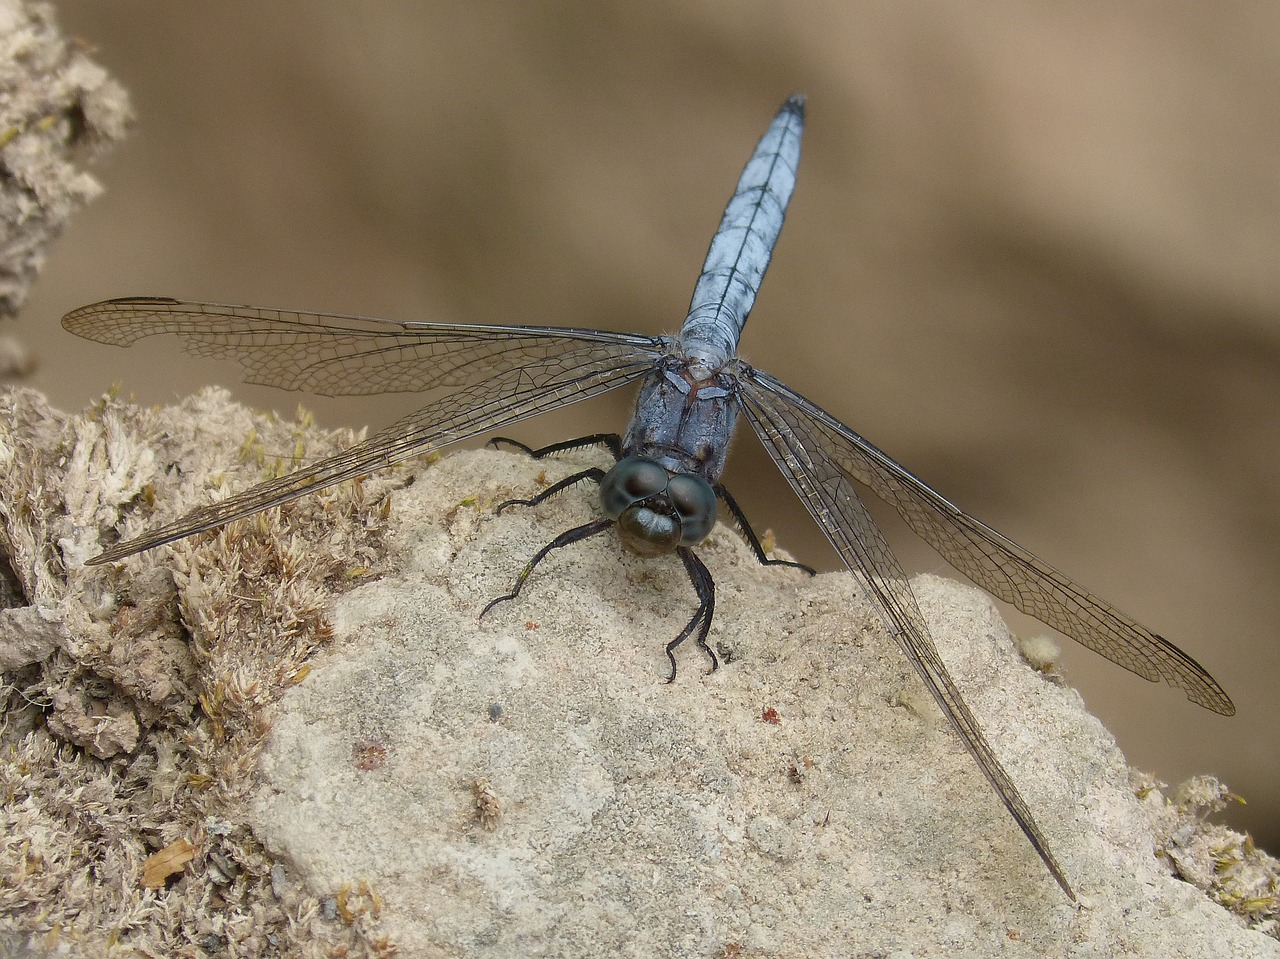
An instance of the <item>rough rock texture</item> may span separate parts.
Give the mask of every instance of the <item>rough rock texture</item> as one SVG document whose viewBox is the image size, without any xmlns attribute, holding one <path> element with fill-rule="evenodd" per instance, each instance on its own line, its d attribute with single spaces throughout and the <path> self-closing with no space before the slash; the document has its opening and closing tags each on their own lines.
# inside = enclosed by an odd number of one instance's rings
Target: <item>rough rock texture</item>
<svg viewBox="0 0 1280 959">
<path fill-rule="evenodd" d="M 47 245 L 60 234 L 71 214 L 101 191 L 97 181 L 82 169 L 83 162 L 122 137 L 131 116 L 127 95 L 87 54 L 83 47 L 59 35 L 50 4 L 0 0 L 0 317 L 11 316 L 20 309 L 30 285 L 43 264 Z M 0 343 L 0 373 L 20 373 L 29 362 L 21 349 L 8 339 Z"/>
<path fill-rule="evenodd" d="M 582 466 L 488 453 L 450 457 L 396 500 L 383 576 L 339 599 L 333 612 L 338 641 L 283 700 L 262 766 L 264 781 L 252 814 L 256 832 L 318 891 L 366 884 L 380 894 L 385 928 L 414 956 L 889 956 L 1275 956 L 1280 948 L 1179 880 L 1157 855 L 1152 813 L 1165 807 L 1157 791 L 1137 799 L 1123 756 L 1074 691 L 1051 683 L 1020 660 L 1006 628 L 985 594 L 936 577 L 914 583 L 956 677 L 1038 817 L 1083 901 L 1077 910 L 1062 895 L 934 708 L 896 647 L 860 599 L 852 576 L 762 568 L 723 525 L 701 551 L 720 588 L 713 640 L 728 664 L 711 677 L 697 648 L 682 649 L 679 676 L 667 686 L 662 646 L 692 612 L 691 594 L 677 561 L 631 559 L 607 536 L 571 547 L 539 569 L 524 595 L 476 625 L 476 612 L 503 591 L 536 547 L 593 512 L 589 491 L 494 520 L 490 506 Z"/>
<path fill-rule="evenodd" d="M 102 544 L 352 439 L 247 411 L 210 390 L 171 408 L 145 410 L 108 398 L 76 417 L 55 412 L 30 390 L 0 393 L 0 664 L 0 953 L 88 956 L 891 956 L 1275 956 L 1275 861 L 1202 817 L 1229 796 L 1214 783 L 1196 781 L 1166 800 L 1149 779 L 1134 780 L 1109 735 L 1069 691 L 1025 664 L 984 595 L 932 577 L 916 582 L 945 656 L 1082 897 L 1079 910 L 1062 896 L 844 576 L 760 568 L 734 534 L 719 527 L 702 551 L 720 589 L 713 640 L 727 664 L 712 677 L 698 648 L 681 649 L 679 677 L 667 686 L 662 645 L 691 614 L 691 595 L 678 563 L 629 557 L 605 535 L 548 559 L 520 599 L 476 619 L 543 541 L 594 512 L 590 489 L 571 491 L 537 509 L 493 515 L 494 503 L 535 490 L 596 456 L 537 462 L 510 453 L 465 453 L 335 488 L 239 525 L 105 568 L 81 566 Z"/>
</svg>

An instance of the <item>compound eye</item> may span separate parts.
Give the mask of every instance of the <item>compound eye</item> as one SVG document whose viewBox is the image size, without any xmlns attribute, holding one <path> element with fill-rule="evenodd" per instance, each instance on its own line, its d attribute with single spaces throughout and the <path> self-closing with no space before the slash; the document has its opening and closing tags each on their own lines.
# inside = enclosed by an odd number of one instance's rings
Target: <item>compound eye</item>
<svg viewBox="0 0 1280 959">
<path fill-rule="evenodd" d="M 667 471 L 655 462 L 638 457 L 624 459 L 618 465 L 623 481 L 623 488 L 637 500 L 663 491 L 667 485 L 668 477 Z"/>
<path fill-rule="evenodd" d="M 616 519 L 630 506 L 639 501 L 663 491 L 667 486 L 669 475 L 665 469 L 652 460 L 638 456 L 629 456 L 617 462 L 600 483 L 600 495 L 603 508 L 610 517 Z"/>
<path fill-rule="evenodd" d="M 714 528 L 716 517 L 716 500 L 714 492 L 708 483 L 700 477 L 689 474 L 680 474 L 670 477 L 667 486 L 667 494 L 680 519 L 682 532 L 681 545 L 691 546 L 701 542 Z"/>
</svg>

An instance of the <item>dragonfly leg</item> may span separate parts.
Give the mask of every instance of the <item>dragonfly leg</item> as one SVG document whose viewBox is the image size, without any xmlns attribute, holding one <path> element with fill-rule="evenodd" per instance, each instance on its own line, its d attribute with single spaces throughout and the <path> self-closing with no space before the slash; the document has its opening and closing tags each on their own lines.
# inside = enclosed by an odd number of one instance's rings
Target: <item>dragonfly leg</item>
<svg viewBox="0 0 1280 959">
<path fill-rule="evenodd" d="M 715 671 L 719 665 L 718 657 L 706 642 L 713 616 L 715 603 L 715 591 L 714 580 L 706 567 L 691 549 L 680 546 L 676 551 L 680 556 L 699 600 L 699 607 L 689 622 L 677 637 L 666 645 L 665 649 L 671 668 L 667 683 L 673 682 L 677 671 L 674 650 L 692 635 L 696 635 L 696 644 L 707 653 L 711 661 L 710 673 Z"/>
<path fill-rule="evenodd" d="M 561 442 L 537 449 L 507 437 L 496 436 L 489 439 L 486 445 L 496 449 L 502 446 L 508 446 L 519 450 L 536 459 L 540 459 L 553 454 L 594 446 L 602 446 L 609 450 L 615 460 L 622 460 L 622 437 L 616 433 L 597 433 Z"/>
<path fill-rule="evenodd" d="M 536 506 L 557 493 L 569 487 L 588 479 L 595 480 L 598 484 L 605 475 L 605 471 L 599 468 L 593 467 L 571 475 L 549 486 L 530 499 L 513 499 L 505 501 L 496 507 L 496 512 L 500 513 L 509 507 L 516 506 L 524 506 L 529 507 Z"/>
<path fill-rule="evenodd" d="M 538 564 L 552 551 L 588 538 L 609 528 L 615 522 L 611 519 L 599 519 L 563 532 L 553 540 L 542 547 L 525 566 L 518 576 L 511 591 L 490 601 L 479 614 L 480 620 L 498 604 L 517 598 L 526 581 Z"/>
<path fill-rule="evenodd" d="M 777 565 L 795 568 L 806 572 L 810 575 L 816 575 L 815 570 L 801 563 L 768 557 L 759 539 L 740 506 L 723 485 L 717 484 L 713 487 L 716 494 L 726 505 L 747 542 L 762 565 Z"/>
</svg>

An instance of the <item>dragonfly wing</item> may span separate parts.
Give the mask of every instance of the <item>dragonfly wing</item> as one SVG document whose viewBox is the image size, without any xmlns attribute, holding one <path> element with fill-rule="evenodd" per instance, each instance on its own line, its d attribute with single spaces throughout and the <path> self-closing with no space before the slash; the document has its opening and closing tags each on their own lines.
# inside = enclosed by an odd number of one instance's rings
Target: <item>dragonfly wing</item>
<svg viewBox="0 0 1280 959">
<path fill-rule="evenodd" d="M 88 562 L 95 564 L 111 561 L 221 525 L 396 462 L 622 386 L 648 372 L 666 348 L 662 339 L 601 331 L 553 328 L 391 323 L 368 318 L 289 312 L 157 299 L 134 299 L 102 302 L 67 315 L 63 323 L 70 331 L 123 346 L 152 333 L 176 333 L 196 353 L 238 358 L 256 382 L 344 394 L 402 389 L 453 390 L 353 447 L 286 476 L 266 481 L 224 500 L 195 509 L 168 524 L 112 546 Z"/>
<path fill-rule="evenodd" d="M 1186 692 L 1190 700 L 1221 715 L 1233 715 L 1236 707 L 1217 681 L 1189 655 L 1003 535 L 963 512 L 895 461 L 807 399 L 766 374 L 753 370 L 751 376 L 772 407 L 788 405 L 798 410 L 791 416 L 802 421 L 805 437 L 845 474 L 871 489 L 880 498 L 894 507 L 910 528 L 972 582 L 1134 674 L 1153 682 L 1161 680 Z"/>
<path fill-rule="evenodd" d="M 862 573 L 870 599 L 995 791 L 1064 891 L 1074 900 L 1074 894 L 1023 797 L 999 761 L 939 655 L 906 576 L 883 535 L 859 499 L 846 468 L 833 454 L 834 446 L 822 420 L 813 416 L 808 407 L 794 403 L 790 391 L 776 393 L 771 388 L 776 382 L 753 371 L 740 380 L 743 410 L 765 447 L 851 571 Z"/>
<path fill-rule="evenodd" d="M 250 383 L 331 396 L 428 391 L 480 382 L 488 376 L 579 345 L 594 343 L 643 349 L 656 349 L 654 337 L 570 328 L 399 322 L 361 316 L 284 310 L 153 297 L 131 297 L 98 302 L 75 310 L 63 317 L 63 328 L 80 336 L 111 345 L 127 346 L 146 336 L 169 333 L 180 337 L 186 352 L 197 356 L 237 360 Z"/>
</svg>

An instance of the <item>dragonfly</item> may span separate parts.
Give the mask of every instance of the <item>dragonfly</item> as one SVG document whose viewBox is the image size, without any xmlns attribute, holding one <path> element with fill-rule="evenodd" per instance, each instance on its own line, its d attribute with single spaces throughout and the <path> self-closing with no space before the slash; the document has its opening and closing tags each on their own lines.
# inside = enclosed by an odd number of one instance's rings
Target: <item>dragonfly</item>
<svg viewBox="0 0 1280 959">
<path fill-rule="evenodd" d="M 799 565 L 769 557 L 721 480 L 737 418 L 743 417 L 850 571 L 994 790 L 1062 890 L 1074 902 L 1075 894 L 1024 798 L 996 755 L 942 659 L 900 563 L 857 494 L 863 486 L 894 508 L 911 529 L 978 586 L 1149 682 L 1165 681 L 1208 710 L 1229 716 L 1236 710 L 1226 692 L 1192 657 L 992 528 L 973 518 L 832 415 L 779 380 L 737 357 L 738 342 L 779 236 L 797 175 L 805 113 L 802 96 L 785 100 L 749 158 L 710 245 L 683 327 L 672 337 L 571 327 L 401 322 L 362 316 L 272 309 L 154 297 L 115 298 L 76 309 L 62 319 L 65 329 L 94 341 L 125 346 L 152 334 L 175 334 L 190 354 L 237 360 L 249 382 L 331 396 L 411 391 L 434 393 L 427 405 L 343 452 L 184 514 L 171 522 L 109 546 L 87 563 L 104 564 L 216 527 L 392 464 L 639 381 L 634 417 L 624 435 L 599 434 L 528 452 L 541 456 L 594 444 L 608 447 L 616 462 L 610 470 L 590 468 L 552 484 L 533 497 L 499 506 L 533 505 L 581 481 L 598 482 L 603 516 L 554 538 L 524 567 L 511 591 L 488 605 L 514 599 L 537 564 L 550 552 L 612 529 L 630 552 L 650 556 L 674 554 L 682 561 L 699 603 L 692 620 L 665 649 L 675 678 L 674 648 L 690 637 L 718 664 L 707 641 L 715 606 L 715 581 L 694 550 L 715 526 L 718 500 L 724 503 L 761 563 Z"/>
</svg>

